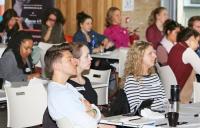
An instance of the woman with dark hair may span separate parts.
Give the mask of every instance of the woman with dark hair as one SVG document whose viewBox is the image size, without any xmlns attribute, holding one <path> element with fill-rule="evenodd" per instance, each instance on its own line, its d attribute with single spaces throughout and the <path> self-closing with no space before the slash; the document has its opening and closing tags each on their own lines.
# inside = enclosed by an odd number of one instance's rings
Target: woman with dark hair
<svg viewBox="0 0 200 128">
<path fill-rule="evenodd" d="M 24 29 L 22 27 L 21 21 L 14 9 L 9 9 L 5 11 L 3 15 L 3 20 L 0 24 L 0 36 L 1 36 L 0 40 L 1 40 L 0 42 L 7 43 L 8 43 L 8 41 L 12 38 L 14 34 L 20 30 Z"/>
<path fill-rule="evenodd" d="M 111 42 L 110 43 L 106 37 L 96 32 L 92 29 L 92 24 L 93 20 L 91 16 L 90 16 L 84 12 L 79 12 L 77 15 L 77 32 L 74 34 L 73 39 L 74 42 L 87 42 L 87 45 L 90 51 L 90 53 L 97 53 L 102 52 L 106 50 L 107 50 L 113 46 L 113 44 Z"/>
<path fill-rule="evenodd" d="M 160 43 L 160 46 L 159 44 L 156 50 L 157 58 L 157 59 L 159 63 L 159 64 L 164 65 L 168 64 L 167 63 L 168 57 L 168 55 L 171 49 L 176 43 L 177 34 L 179 33 L 181 29 L 181 25 L 176 22 L 176 21 L 170 19 L 166 21 L 164 25 L 164 36 Z"/>
<path fill-rule="evenodd" d="M 61 43 L 65 42 L 63 26 L 65 22 L 65 20 L 62 14 L 59 9 L 54 8 L 50 8 L 49 10 L 48 8 L 46 12 L 45 10 L 44 16 L 42 22 L 42 41 L 45 42 L 55 44 Z"/>
<path fill-rule="evenodd" d="M 152 43 L 155 50 L 156 49 L 157 49 L 158 44 L 159 44 L 163 37 L 163 25 L 168 18 L 168 13 L 166 9 L 167 8 L 161 7 L 159 7 L 157 8 L 152 11 L 150 16 L 149 17 L 149 25 L 151 25 L 147 28 L 146 33 L 146 37 L 147 41 Z"/>
<path fill-rule="evenodd" d="M 111 7 L 107 12 L 106 19 L 106 29 L 104 31 L 104 35 L 108 37 L 110 41 L 111 40 L 114 43 L 116 48 L 124 47 L 128 47 L 128 46 L 130 42 L 129 37 L 128 30 L 122 27 L 121 24 L 121 12 L 119 8 L 115 7 Z"/>
<path fill-rule="evenodd" d="M 8 44 L 8 46 L 0 59 L 0 78 L 2 78 L 5 80 L 13 82 L 13 81 L 15 82 L 26 81 L 31 79 L 34 77 L 38 77 L 41 75 L 38 73 L 34 73 L 33 66 L 32 64 L 30 55 L 32 51 L 33 43 L 32 36 L 29 34 L 25 32 L 20 31 L 15 34 L 15 35 L 10 41 Z"/>
<path fill-rule="evenodd" d="M 171 50 L 168 57 L 168 63 L 171 68 L 173 71 L 176 77 L 178 85 L 180 86 L 181 91 L 180 98 L 182 103 L 189 103 L 189 102 L 191 99 L 192 92 L 193 86 L 192 87 L 195 76 L 195 72 L 196 74 L 200 74 L 200 68 L 199 63 L 200 65 L 200 59 L 196 53 L 195 54 L 195 50 L 199 47 L 198 40 L 199 42 L 199 33 L 196 31 L 190 28 L 184 28 L 177 36 L 177 42 L 178 42 Z"/>
</svg>

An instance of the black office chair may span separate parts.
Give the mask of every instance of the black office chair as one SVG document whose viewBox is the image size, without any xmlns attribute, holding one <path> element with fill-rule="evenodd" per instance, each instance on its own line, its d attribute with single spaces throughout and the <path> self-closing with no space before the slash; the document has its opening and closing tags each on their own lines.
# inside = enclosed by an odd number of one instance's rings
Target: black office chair
<svg viewBox="0 0 200 128">
<path fill-rule="evenodd" d="M 0 77 L 0 89 L 2 89 L 3 83 L 4 82 L 2 77 L 1 79 Z"/>
<path fill-rule="evenodd" d="M 43 116 L 43 123 L 42 127 L 45 128 L 58 128 L 56 123 L 51 117 L 49 113 L 48 108 L 46 108 L 46 109 Z"/>
<path fill-rule="evenodd" d="M 116 98 L 111 104 L 111 109 L 109 113 L 109 116 L 113 116 L 117 115 L 126 114 L 130 112 L 130 108 L 127 97 L 123 89 L 119 89 L 121 90 L 118 90 L 116 97 Z"/>
</svg>

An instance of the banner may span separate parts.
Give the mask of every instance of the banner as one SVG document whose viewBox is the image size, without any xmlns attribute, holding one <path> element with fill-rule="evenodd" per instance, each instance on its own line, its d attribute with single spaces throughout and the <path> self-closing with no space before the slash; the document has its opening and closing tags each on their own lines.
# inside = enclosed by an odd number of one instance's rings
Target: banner
<svg viewBox="0 0 200 128">
<path fill-rule="evenodd" d="M 54 0 L 12 0 L 13 5 L 13 9 L 17 12 L 18 16 L 23 18 L 22 21 L 22 23 L 24 31 L 30 32 L 32 34 L 34 41 L 35 42 L 39 42 L 41 39 L 41 31 L 42 15 L 43 13 L 46 9 L 54 7 Z"/>
</svg>

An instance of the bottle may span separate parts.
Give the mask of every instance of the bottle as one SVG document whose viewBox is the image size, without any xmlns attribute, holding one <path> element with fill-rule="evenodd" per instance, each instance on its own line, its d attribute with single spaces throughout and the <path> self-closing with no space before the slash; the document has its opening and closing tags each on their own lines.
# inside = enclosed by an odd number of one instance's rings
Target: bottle
<svg viewBox="0 0 200 128">
<path fill-rule="evenodd" d="M 179 85 L 171 85 L 171 99 L 172 111 L 175 112 L 179 112 L 179 97 L 180 89 Z"/>
<path fill-rule="evenodd" d="M 6 42 L 7 38 L 7 33 L 5 31 L 2 36 L 2 43 L 4 44 L 8 43 Z"/>
</svg>

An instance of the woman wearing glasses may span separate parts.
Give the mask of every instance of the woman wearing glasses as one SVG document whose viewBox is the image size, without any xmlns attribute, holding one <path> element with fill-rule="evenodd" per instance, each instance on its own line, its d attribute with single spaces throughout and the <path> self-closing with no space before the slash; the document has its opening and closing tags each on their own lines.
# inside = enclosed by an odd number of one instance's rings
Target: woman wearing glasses
<svg viewBox="0 0 200 128">
<path fill-rule="evenodd" d="M 57 43 L 61 43 L 65 42 L 64 36 L 63 25 L 65 21 L 62 14 L 59 9 L 54 8 L 50 8 L 52 9 L 48 9 L 44 14 L 44 17 L 42 21 L 42 41 L 48 43 L 54 44 Z"/>
<path fill-rule="evenodd" d="M 0 78 L 4 78 L 3 79 L 8 81 L 15 82 L 26 81 L 31 79 L 34 77 L 40 77 L 40 74 L 38 73 L 34 73 L 31 56 L 30 56 L 32 51 L 33 43 L 32 37 L 30 34 L 21 31 L 16 34 L 15 35 L 10 41 L 7 48 L 3 54 L 0 60 Z"/>
</svg>

